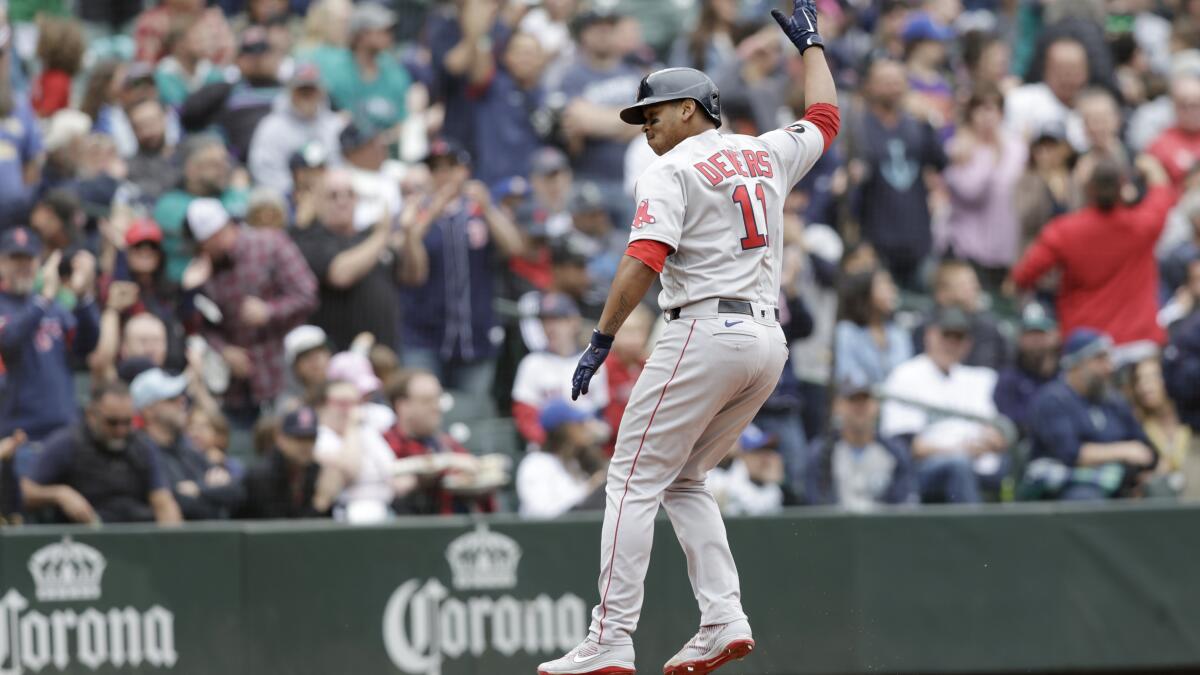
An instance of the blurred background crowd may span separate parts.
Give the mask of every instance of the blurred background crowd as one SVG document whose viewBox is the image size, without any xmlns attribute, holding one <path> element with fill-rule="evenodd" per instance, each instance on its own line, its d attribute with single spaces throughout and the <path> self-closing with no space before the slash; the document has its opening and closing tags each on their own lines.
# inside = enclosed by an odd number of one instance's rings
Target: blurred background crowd
<svg viewBox="0 0 1200 675">
<path fill-rule="evenodd" d="M 755 135 L 788 124 L 804 112 L 800 59 L 768 16 L 773 0 L 7 0 L 0 24 L 0 507 L 9 523 L 320 517 L 370 523 L 400 515 L 512 510 L 534 519 L 603 506 L 603 477 L 623 408 L 662 322 L 653 297 L 627 321 L 588 396 L 569 402 L 570 376 L 625 247 L 634 181 L 654 156 L 637 129 L 617 119 L 645 73 L 665 65 L 703 68 L 721 88 L 724 131 Z M 780 304 L 792 358 L 770 400 L 709 482 L 727 512 L 756 515 L 807 503 L 862 510 L 880 505 L 1037 499 L 1192 498 L 1200 489 L 1200 140 L 1200 0 L 818 0 L 820 24 L 841 96 L 842 135 L 788 199 L 783 230 L 786 263 Z"/>
</svg>

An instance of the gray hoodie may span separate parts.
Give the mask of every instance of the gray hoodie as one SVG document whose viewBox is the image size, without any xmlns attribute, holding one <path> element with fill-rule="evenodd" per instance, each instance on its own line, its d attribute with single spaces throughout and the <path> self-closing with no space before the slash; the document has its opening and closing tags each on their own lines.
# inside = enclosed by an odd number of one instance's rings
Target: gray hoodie
<svg viewBox="0 0 1200 675">
<path fill-rule="evenodd" d="M 277 189 L 286 194 L 293 188 L 289 160 L 291 155 L 308 143 L 314 141 L 319 142 L 327 150 L 332 163 L 340 163 L 340 151 L 339 134 L 344 124 L 341 118 L 330 109 L 327 98 L 322 104 L 314 118 L 306 120 L 298 116 L 291 102 L 291 90 L 281 91 L 274 101 L 272 112 L 261 121 L 254 133 L 250 146 L 248 160 L 248 168 L 254 182 Z"/>
</svg>

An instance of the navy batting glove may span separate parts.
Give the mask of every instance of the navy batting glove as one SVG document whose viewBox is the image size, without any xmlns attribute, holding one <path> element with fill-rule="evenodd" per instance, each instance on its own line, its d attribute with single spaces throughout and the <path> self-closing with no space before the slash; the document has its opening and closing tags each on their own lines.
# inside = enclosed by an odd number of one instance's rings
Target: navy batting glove
<svg viewBox="0 0 1200 675">
<path fill-rule="evenodd" d="M 801 54 L 810 47 L 819 47 L 824 49 L 824 43 L 817 31 L 817 13 L 814 0 L 793 0 L 793 12 L 791 16 L 787 16 L 777 9 L 772 9 L 771 13 L 786 35 L 796 47 Z"/>
<path fill-rule="evenodd" d="M 572 400 L 577 400 L 581 393 L 585 396 L 588 392 L 590 380 L 606 358 L 613 343 L 614 337 L 594 330 L 589 345 L 581 357 L 572 379 Z"/>
</svg>

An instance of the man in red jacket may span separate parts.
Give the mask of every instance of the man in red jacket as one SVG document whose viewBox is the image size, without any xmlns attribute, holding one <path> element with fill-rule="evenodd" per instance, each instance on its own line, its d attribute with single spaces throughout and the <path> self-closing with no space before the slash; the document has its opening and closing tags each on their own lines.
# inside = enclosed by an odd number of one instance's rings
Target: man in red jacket
<svg viewBox="0 0 1200 675">
<path fill-rule="evenodd" d="M 1079 210 L 1050 220 L 1011 272 L 1013 279 L 1021 288 L 1029 288 L 1050 269 L 1059 268 L 1062 274 L 1057 297 L 1057 309 L 1063 333 L 1068 334 L 1077 327 L 1090 326 L 1110 335 L 1117 344 L 1141 340 L 1152 340 L 1160 344 L 1165 343 L 1165 333 L 1156 321 L 1158 272 L 1153 250 L 1163 228 L 1166 216 L 1177 198 L 1162 164 L 1148 155 L 1138 158 L 1137 167 L 1145 177 L 1148 189 L 1144 198 L 1136 205 L 1125 205 L 1120 198 L 1125 182 L 1121 168 L 1110 162 L 1100 162 L 1094 169 L 1087 183 L 1088 204 Z"/>
</svg>

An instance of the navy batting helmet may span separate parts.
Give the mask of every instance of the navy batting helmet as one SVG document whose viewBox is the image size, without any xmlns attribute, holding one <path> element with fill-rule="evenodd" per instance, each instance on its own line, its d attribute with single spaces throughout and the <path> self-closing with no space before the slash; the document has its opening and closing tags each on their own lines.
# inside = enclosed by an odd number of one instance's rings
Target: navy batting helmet
<svg viewBox="0 0 1200 675">
<path fill-rule="evenodd" d="M 721 124 L 719 93 L 715 84 L 706 74 L 696 69 L 680 67 L 660 70 L 645 76 L 639 85 L 637 103 L 622 110 L 620 114 L 621 119 L 628 124 L 640 125 L 645 123 L 644 109 L 646 106 L 669 101 L 692 98 L 719 128 Z"/>
</svg>

